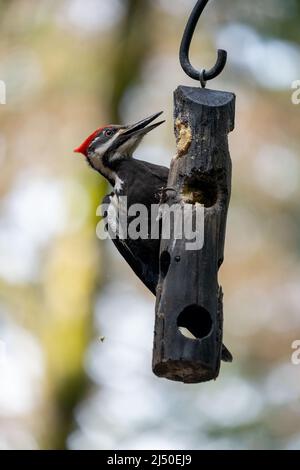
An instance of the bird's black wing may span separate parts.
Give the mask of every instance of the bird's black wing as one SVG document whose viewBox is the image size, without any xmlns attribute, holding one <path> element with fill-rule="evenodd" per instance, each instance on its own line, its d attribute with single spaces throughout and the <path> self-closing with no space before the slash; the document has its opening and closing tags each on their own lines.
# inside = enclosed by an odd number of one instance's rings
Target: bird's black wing
<svg viewBox="0 0 300 470">
<path fill-rule="evenodd" d="M 128 207 L 133 204 L 139 203 L 145 205 L 150 212 L 151 204 L 158 204 L 160 199 L 160 192 L 167 184 L 169 170 L 165 167 L 135 159 L 131 159 L 120 164 L 118 171 L 118 176 L 125 182 L 123 190 L 120 194 L 128 197 Z M 107 229 L 111 239 L 119 252 L 135 273 L 148 289 L 155 295 L 159 276 L 159 259 L 160 239 L 155 239 L 142 240 L 140 239 L 134 240 L 129 238 L 121 239 L 114 233 L 109 223 L 108 217 L 106 217 Z M 110 205 L 112 194 L 104 198 L 103 204 Z"/>
<path fill-rule="evenodd" d="M 141 248 L 141 244 L 139 240 L 131 240 L 130 238 L 124 239 L 120 239 L 112 230 L 107 221 L 107 214 L 103 214 L 106 222 L 106 228 L 111 239 L 121 255 L 126 261 L 134 272 L 149 290 L 156 296 L 156 285 L 157 287 L 159 273 L 158 268 L 158 261 L 153 263 L 144 262 L 142 258 L 144 258 L 139 256 L 139 252 Z M 103 200 L 102 204 L 106 206 L 110 205 L 110 199 L 111 195 L 107 195 Z"/>
</svg>

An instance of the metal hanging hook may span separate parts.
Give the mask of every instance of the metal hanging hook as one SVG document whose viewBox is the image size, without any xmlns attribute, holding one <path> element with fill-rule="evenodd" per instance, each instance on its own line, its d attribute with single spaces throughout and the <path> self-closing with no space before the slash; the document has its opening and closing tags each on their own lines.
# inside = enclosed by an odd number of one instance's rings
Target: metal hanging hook
<svg viewBox="0 0 300 470">
<path fill-rule="evenodd" d="M 186 26 L 183 36 L 180 48 L 180 64 L 187 75 L 196 80 L 200 81 L 202 87 L 206 87 L 206 82 L 218 76 L 223 70 L 226 64 L 227 58 L 227 52 L 224 50 L 218 49 L 218 54 L 216 64 L 209 70 L 202 69 L 200 72 L 191 65 L 189 57 L 189 52 L 192 39 L 199 19 L 209 0 L 198 0 L 191 14 Z"/>
</svg>

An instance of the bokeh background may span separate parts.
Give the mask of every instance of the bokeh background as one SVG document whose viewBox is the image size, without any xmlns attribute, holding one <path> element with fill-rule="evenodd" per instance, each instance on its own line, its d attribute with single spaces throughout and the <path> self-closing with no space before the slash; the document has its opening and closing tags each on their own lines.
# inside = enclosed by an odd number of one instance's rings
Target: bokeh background
<svg viewBox="0 0 300 470">
<path fill-rule="evenodd" d="M 179 68 L 178 53 L 182 30 L 196 0 L 0 0 L 0 78 L 7 86 L 6 104 L 0 107 L 0 449 L 300 449 L 300 366 L 291 364 L 292 342 L 300 337 L 300 152 L 299 131 L 300 106 L 291 104 L 292 82 L 300 78 L 300 0 L 211 0 L 200 22 L 192 45 L 192 63 L 208 67 L 214 63 L 217 46 L 229 50 L 229 61 L 224 73 L 208 86 L 237 93 L 236 130 L 229 136 L 233 166 L 233 193 L 228 222 L 225 261 L 219 276 L 225 292 L 225 343 L 236 357 L 232 365 L 223 364 L 218 381 L 205 384 L 185 385 L 156 378 L 151 371 L 154 312 L 154 300 L 122 260 L 109 240 L 103 242 L 96 238 L 96 208 L 109 187 L 72 149 L 102 123 L 129 123 L 163 109 L 168 122 L 146 138 L 137 154 L 139 158 L 167 165 L 175 151 L 172 116 L 172 92 L 179 84 L 196 85 Z"/>
</svg>

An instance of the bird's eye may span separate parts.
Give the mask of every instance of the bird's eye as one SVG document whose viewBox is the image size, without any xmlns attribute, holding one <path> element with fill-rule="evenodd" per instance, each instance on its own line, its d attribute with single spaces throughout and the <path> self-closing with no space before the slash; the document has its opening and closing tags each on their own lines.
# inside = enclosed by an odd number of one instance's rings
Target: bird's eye
<svg viewBox="0 0 300 470">
<path fill-rule="evenodd" d="M 110 129 L 107 129 L 104 133 L 104 134 L 106 137 L 110 137 L 113 133 L 114 132 Z"/>
</svg>

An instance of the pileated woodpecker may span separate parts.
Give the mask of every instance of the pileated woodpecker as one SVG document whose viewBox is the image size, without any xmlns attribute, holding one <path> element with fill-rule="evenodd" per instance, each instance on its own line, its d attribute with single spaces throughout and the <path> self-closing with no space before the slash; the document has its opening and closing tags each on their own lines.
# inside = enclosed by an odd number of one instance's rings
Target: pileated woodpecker
<svg viewBox="0 0 300 470">
<path fill-rule="evenodd" d="M 162 121 L 150 124 L 163 113 L 159 112 L 132 125 L 107 125 L 96 130 L 74 151 L 83 154 L 91 167 L 106 178 L 114 188 L 113 192 L 104 198 L 103 204 L 107 205 L 111 204 L 116 208 L 119 203 L 119 196 L 126 196 L 128 208 L 134 204 L 143 204 L 151 214 L 151 204 L 159 204 L 161 192 L 167 187 L 169 170 L 168 168 L 132 158 L 134 152 L 146 134 L 166 121 Z M 130 238 L 122 239 L 115 235 L 112 239 L 119 252 L 131 267 L 135 273 L 155 296 L 159 275 L 159 260 L 160 240 L 151 238 L 134 240 Z M 222 351 L 222 361 L 232 362 L 232 355 L 223 344 Z M 108 230 L 114 232 L 114 228 L 110 226 L 109 209 L 105 215 L 108 223 Z M 159 223 L 158 218 L 156 221 L 148 221 L 149 234 L 151 222 Z"/>
</svg>

